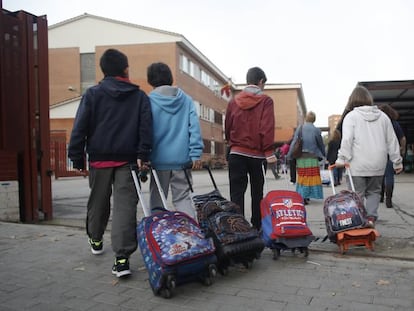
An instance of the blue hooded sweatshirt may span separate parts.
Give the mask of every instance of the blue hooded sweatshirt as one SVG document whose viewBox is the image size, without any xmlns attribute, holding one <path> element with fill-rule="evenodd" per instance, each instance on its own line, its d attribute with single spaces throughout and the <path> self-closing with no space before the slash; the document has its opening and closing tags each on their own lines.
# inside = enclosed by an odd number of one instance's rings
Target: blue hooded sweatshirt
<svg viewBox="0 0 414 311">
<path fill-rule="evenodd" d="M 152 166 L 158 170 L 180 170 L 183 166 L 191 161 L 200 160 L 204 146 L 202 141 L 199 119 L 196 112 L 192 98 L 178 88 L 170 86 L 160 86 L 153 90 L 149 95 L 151 105 L 153 120 L 153 147 L 150 157 Z"/>
</svg>

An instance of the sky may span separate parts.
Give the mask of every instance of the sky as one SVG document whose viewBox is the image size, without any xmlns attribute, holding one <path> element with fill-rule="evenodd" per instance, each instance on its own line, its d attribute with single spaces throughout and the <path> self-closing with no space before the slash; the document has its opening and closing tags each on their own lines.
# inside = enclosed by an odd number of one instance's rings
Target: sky
<svg viewBox="0 0 414 311">
<path fill-rule="evenodd" d="M 301 83 L 307 109 L 316 112 L 316 126 L 327 126 L 329 115 L 341 114 L 353 89 L 359 81 L 414 80 L 414 42 L 413 38 L 414 22 L 414 1 L 410 0 L 190 0 L 69 0 L 2 0 L 3 8 L 10 11 L 23 10 L 35 15 L 47 15 L 48 26 L 86 13 L 181 34 L 188 40 L 235 83 L 245 83 L 246 72 L 250 67 L 259 66 L 265 71 L 268 83 Z"/>
</svg>

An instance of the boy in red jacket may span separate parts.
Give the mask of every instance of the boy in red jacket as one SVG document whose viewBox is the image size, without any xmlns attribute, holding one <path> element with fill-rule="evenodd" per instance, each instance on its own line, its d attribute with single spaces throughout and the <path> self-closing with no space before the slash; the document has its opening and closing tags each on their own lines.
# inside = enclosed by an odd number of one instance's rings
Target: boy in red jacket
<svg viewBox="0 0 414 311">
<path fill-rule="evenodd" d="M 251 194 L 251 222 L 253 226 L 259 230 L 261 226 L 260 202 L 263 197 L 263 192 L 264 178 L 262 168 L 262 164 L 265 159 L 270 164 L 275 165 L 277 160 L 274 154 L 274 113 L 273 100 L 268 96 L 263 93 L 266 80 L 266 76 L 263 70 L 258 67 L 253 67 L 248 70 L 246 79 L 248 84 L 246 88 L 233 99 L 229 103 L 226 113 L 225 126 L 225 136 L 230 149 L 228 159 L 229 171 L 230 193 L 231 201 L 239 205 L 244 214 L 244 197 L 248 181 L 250 178 Z"/>
</svg>

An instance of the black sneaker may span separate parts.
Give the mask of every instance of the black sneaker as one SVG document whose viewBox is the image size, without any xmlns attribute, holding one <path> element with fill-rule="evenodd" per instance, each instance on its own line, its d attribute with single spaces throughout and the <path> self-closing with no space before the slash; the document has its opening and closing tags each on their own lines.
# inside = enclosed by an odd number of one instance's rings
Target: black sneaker
<svg viewBox="0 0 414 311">
<path fill-rule="evenodd" d="M 116 275 L 118 278 L 130 275 L 131 273 L 129 266 L 129 259 L 124 257 L 116 257 L 115 262 L 112 268 L 112 274 Z"/>
<path fill-rule="evenodd" d="M 94 240 L 90 238 L 89 237 L 88 241 L 91 247 L 91 250 L 92 254 L 97 255 L 99 255 L 103 253 L 104 252 L 103 245 L 103 240 Z"/>
</svg>

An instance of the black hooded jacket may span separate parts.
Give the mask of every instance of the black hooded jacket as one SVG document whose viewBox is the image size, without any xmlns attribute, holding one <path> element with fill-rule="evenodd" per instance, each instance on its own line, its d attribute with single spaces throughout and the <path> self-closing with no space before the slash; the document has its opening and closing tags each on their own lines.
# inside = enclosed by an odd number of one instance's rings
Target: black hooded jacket
<svg viewBox="0 0 414 311">
<path fill-rule="evenodd" d="M 135 162 L 138 158 L 147 162 L 152 146 L 152 117 L 149 99 L 145 93 L 135 84 L 112 77 L 105 77 L 99 84 L 88 89 L 82 98 L 75 119 L 70 141 L 68 155 L 74 164 L 75 168 L 83 169 L 85 149 L 90 161 L 120 161 Z"/>
</svg>

